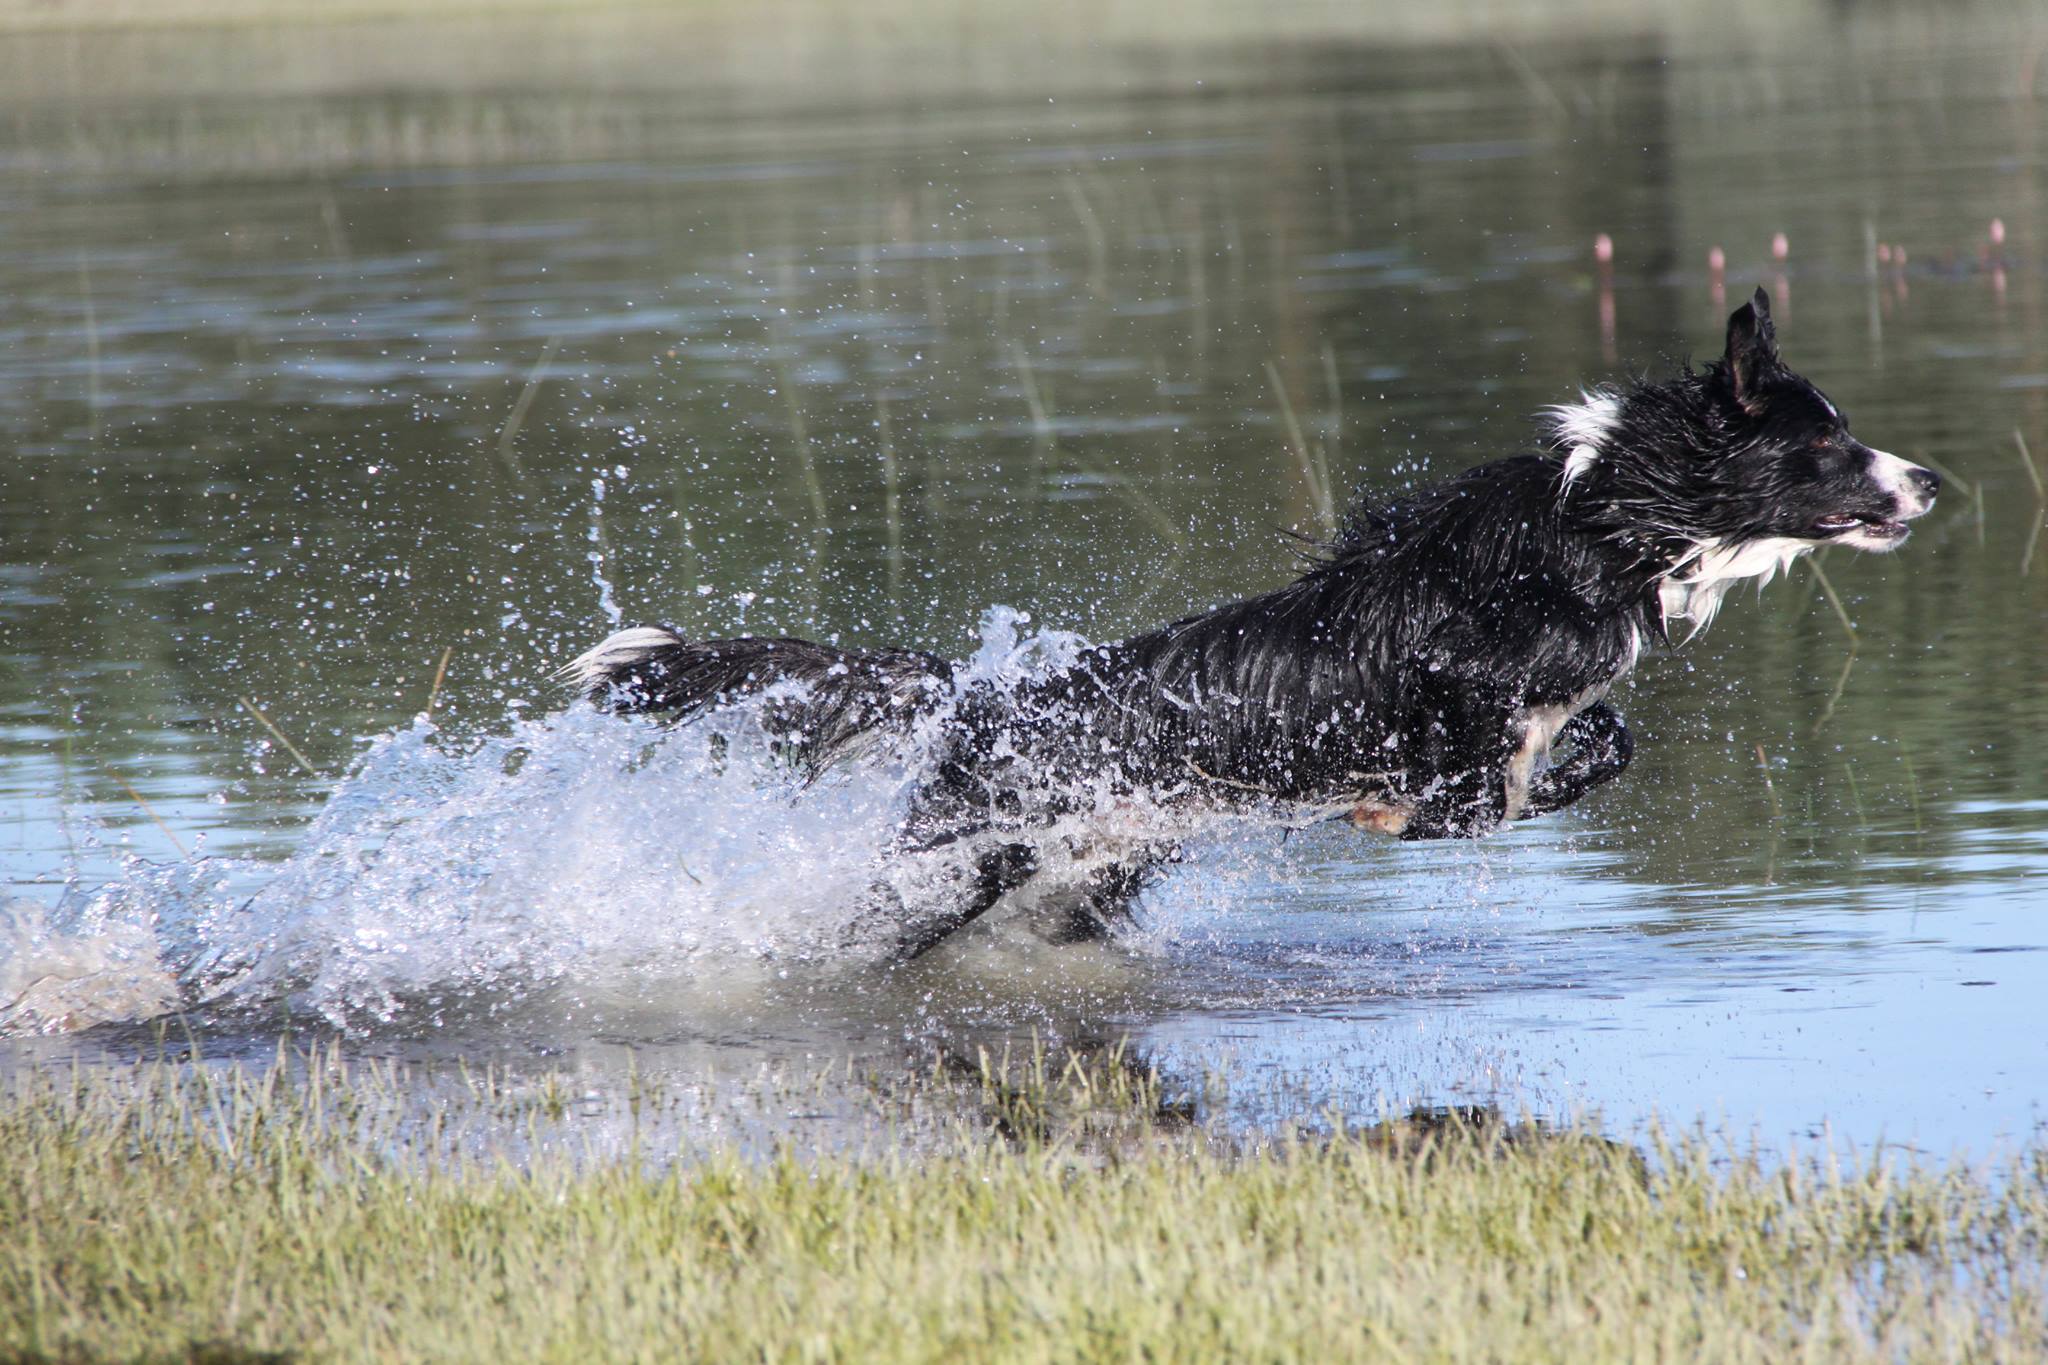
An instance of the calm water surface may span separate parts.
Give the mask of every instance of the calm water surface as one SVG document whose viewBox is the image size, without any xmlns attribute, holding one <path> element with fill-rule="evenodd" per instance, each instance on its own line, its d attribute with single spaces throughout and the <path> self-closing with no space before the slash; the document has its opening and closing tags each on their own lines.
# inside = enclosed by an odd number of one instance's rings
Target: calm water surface
<svg viewBox="0 0 2048 1365">
<path fill-rule="evenodd" d="M 1041 90 L 1027 72 L 984 92 L 827 92 L 740 114 L 687 90 L 310 93 L 24 101 L 0 163 L 0 658 L 0 1008 L 10 1065 L 149 1050 L 141 1018 L 178 1006 L 230 1057 L 338 1026 L 371 1053 L 570 1070 L 599 1095 L 632 1068 L 674 1080 L 850 1056 L 891 1065 L 1031 1036 L 1130 1043 L 1178 1076 L 1225 1075 L 1217 1111 L 1249 1119 L 1282 1092 L 1354 1109 L 1452 1100 L 1752 1127 L 1774 1144 L 1813 1132 L 1989 1151 L 2048 1120 L 2048 506 L 2021 450 L 2048 476 L 2048 183 L 2026 21 L 1992 16 L 1932 31 L 1886 14 L 1748 49 L 1662 32 L 1387 46 L 1339 38 L 1105 55 Z M 812 946 L 859 888 L 903 774 L 850 772 L 799 800 L 762 764 L 711 765 L 694 743 L 572 712 L 549 672 L 623 620 L 924 646 L 997 668 L 1039 630 L 1103 639 L 1285 580 L 1295 561 L 1283 528 L 1318 531 L 1355 482 L 1389 489 L 1527 446 L 1531 413 L 1589 381 L 1716 352 L 1727 308 L 1757 282 L 1776 293 L 1786 356 L 1833 395 L 1865 439 L 1950 472 L 1940 504 L 1895 558 L 1833 556 L 1727 608 L 1708 637 L 1650 661 L 1617 698 L 1639 734 L 1636 766 L 1594 800 L 1481 845 L 1396 846 L 1340 827 L 1215 829 L 1149 895 L 1132 941 L 1107 951 L 1030 948 L 1002 934 L 887 978 L 849 970 Z M 1713 245 L 1727 252 L 1727 299 L 1704 267 Z"/>
</svg>

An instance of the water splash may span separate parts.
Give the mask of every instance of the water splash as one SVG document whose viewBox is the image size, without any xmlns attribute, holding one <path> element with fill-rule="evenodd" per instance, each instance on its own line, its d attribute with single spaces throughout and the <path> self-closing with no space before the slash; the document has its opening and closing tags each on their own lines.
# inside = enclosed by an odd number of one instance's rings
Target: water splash
<svg viewBox="0 0 2048 1365">
<path fill-rule="evenodd" d="M 623 619 L 623 611 L 616 601 L 612 584 L 607 576 L 603 516 L 606 482 L 600 477 L 591 479 L 592 498 L 591 515 L 587 538 L 592 547 L 586 557 L 591 566 L 592 581 L 599 591 L 600 606 L 613 628 L 619 627 Z"/>
<path fill-rule="evenodd" d="M 0 1031 L 46 1031 L 183 1009 L 307 1012 L 355 1030 L 522 1010 L 548 994 L 654 995 L 706 973 L 836 971 L 853 958 L 847 937 L 884 869 L 878 862 L 907 804 L 930 733 L 809 782 L 782 762 L 750 711 L 740 707 L 679 728 L 579 707 L 549 718 L 514 721 L 505 732 L 459 745 L 424 718 L 372 745 L 281 865 L 220 858 L 154 865 L 134 859 L 114 884 L 68 893 L 52 912 L 21 905 L 0 924 Z M 1119 848 L 1185 832 L 1185 820 L 1126 801 L 1046 831 L 1047 861 L 1028 900 L 1076 885 Z M 957 685 L 1020 686 L 1073 663 L 1088 642 L 1068 632 L 1027 633 L 1027 614 L 994 608 Z"/>
</svg>

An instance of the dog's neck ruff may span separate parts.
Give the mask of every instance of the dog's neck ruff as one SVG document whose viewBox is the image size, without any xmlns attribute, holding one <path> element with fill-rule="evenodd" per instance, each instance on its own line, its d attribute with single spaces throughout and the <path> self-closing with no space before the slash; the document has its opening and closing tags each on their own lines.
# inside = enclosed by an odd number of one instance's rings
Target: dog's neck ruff
<svg viewBox="0 0 2048 1365">
<path fill-rule="evenodd" d="M 1756 579 L 1759 589 L 1816 547 L 1815 542 L 1783 537 L 1734 542 L 1716 539 L 1693 542 L 1656 580 L 1657 600 L 1666 633 L 1681 621 L 1688 626 L 1684 639 L 1691 640 L 1712 622 L 1729 590 L 1743 580 Z M 1582 390 L 1580 402 L 1552 407 L 1546 414 L 1551 445 L 1564 453 L 1561 486 L 1568 489 L 1612 455 L 1612 445 L 1622 426 L 1623 395 L 1605 387 Z"/>
<path fill-rule="evenodd" d="M 1667 633 L 1675 622 L 1689 622 L 1688 641 L 1710 625 L 1728 591 L 1739 581 L 1755 578 L 1760 589 L 1802 556 L 1816 548 L 1814 542 L 1786 537 L 1775 537 L 1732 544 L 1713 540 L 1696 545 L 1658 580 L 1658 601 Z"/>
</svg>

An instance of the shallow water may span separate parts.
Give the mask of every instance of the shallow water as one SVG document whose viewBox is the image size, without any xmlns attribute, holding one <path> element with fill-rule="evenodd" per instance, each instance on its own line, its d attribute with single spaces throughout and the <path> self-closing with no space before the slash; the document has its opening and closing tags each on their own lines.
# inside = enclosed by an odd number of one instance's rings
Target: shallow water
<svg viewBox="0 0 2048 1365">
<path fill-rule="evenodd" d="M 1030 1036 L 1131 1044 L 1175 1074 L 1229 1077 L 1219 1112 L 1252 1120 L 1279 1094 L 1353 1108 L 1453 1100 L 1644 1118 L 1985 1150 L 2037 1128 L 2048 1083 L 2048 740 L 2048 508 L 2018 442 L 2048 471 L 2040 23 L 1991 9 L 1932 29 L 1910 14 L 1808 15 L 1749 33 L 1609 23 L 1584 33 L 1182 35 L 1106 48 L 1049 38 L 977 92 L 878 58 L 791 53 L 807 81 L 732 70 L 716 99 L 679 68 L 612 85 L 250 82 L 236 99 L 150 85 L 124 100 L 37 63 L 0 176 L 0 425 L 17 454 L 0 475 L 0 855 L 12 917 L 0 953 L 14 1064 L 151 1047 L 126 1021 L 183 1006 L 216 1055 L 267 1055 L 282 1029 L 348 1029 L 355 1047 L 418 1059 L 569 1068 L 601 1092 L 631 1068 L 676 1080 L 852 1056 L 892 1066 Z M 549 673 L 620 619 L 922 646 L 996 665 L 1038 629 L 1103 639 L 1285 579 L 1295 550 L 1278 529 L 1318 530 L 1355 480 L 1390 488 L 1524 446 L 1532 411 L 1606 375 L 1714 351 L 1726 309 L 1755 282 L 1775 292 L 1787 357 L 1835 397 L 1864 439 L 1951 472 L 1941 503 L 1895 558 L 1834 556 L 1728 608 L 1707 637 L 1648 663 L 1617 699 L 1639 734 L 1635 768 L 1592 801 L 1480 845 L 1391 845 L 1337 826 L 1204 830 L 1116 949 L 1048 950 L 1003 933 L 893 976 L 835 961 L 829 930 L 861 886 L 904 774 L 883 764 L 799 794 L 765 760 L 571 712 Z M 74 64 L 173 68 L 104 34 Z M 1716 244 L 1729 260 L 1724 298 L 1704 266 Z"/>
</svg>

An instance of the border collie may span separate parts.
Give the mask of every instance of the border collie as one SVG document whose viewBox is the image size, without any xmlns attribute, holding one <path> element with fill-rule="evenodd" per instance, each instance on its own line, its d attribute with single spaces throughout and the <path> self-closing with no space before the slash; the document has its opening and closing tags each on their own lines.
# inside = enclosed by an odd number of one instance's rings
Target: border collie
<svg viewBox="0 0 2048 1365">
<path fill-rule="evenodd" d="M 1567 806 L 1627 767 L 1633 740 L 1605 695 L 1652 643 L 1688 640 L 1710 622 L 1734 583 L 1769 579 L 1805 553 L 1829 544 L 1889 552 L 1935 500 L 1937 474 L 1856 441 L 1837 407 L 1781 361 L 1762 289 L 1729 319 L 1723 358 L 1665 381 L 1599 387 L 1548 413 L 1548 448 L 1480 466 L 1390 503 L 1363 502 L 1294 583 L 1083 652 L 1071 665 L 1015 687 L 955 683 L 951 664 L 926 652 L 848 650 L 800 639 L 739 638 L 689 642 L 672 630 L 642 627 L 616 633 L 563 670 L 594 703 L 619 713 L 665 713 L 679 720 L 748 700 L 784 753 L 812 774 L 885 736 L 925 735 L 918 786 L 850 943 L 882 942 L 897 961 L 918 957 L 1032 879 L 1054 841 L 1085 845 L 1070 832 L 1135 801 L 1167 809 L 1321 808 L 1401 839 L 1469 838 Z M 1047 932 L 1056 940 L 1098 936 L 1129 908 L 1149 871 L 1178 854 L 1163 836 L 1117 848 L 1071 884 Z M 913 862 L 927 869 L 916 877 L 888 870 Z"/>
</svg>

